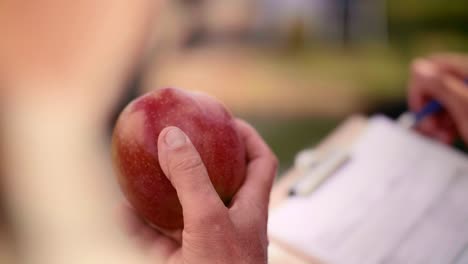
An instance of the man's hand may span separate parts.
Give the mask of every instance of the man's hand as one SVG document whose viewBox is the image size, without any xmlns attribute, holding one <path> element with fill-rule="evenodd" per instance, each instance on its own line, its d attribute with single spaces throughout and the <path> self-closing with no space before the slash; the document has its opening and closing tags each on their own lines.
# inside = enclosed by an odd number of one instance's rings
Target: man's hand
<svg viewBox="0 0 468 264">
<path fill-rule="evenodd" d="M 457 136 L 461 136 L 465 143 L 468 143 L 468 85 L 465 81 L 468 77 L 468 56 L 456 54 L 441 54 L 427 58 L 415 60 L 412 66 L 411 77 L 409 85 L 409 105 L 412 111 L 418 112 L 432 99 L 438 100 L 443 106 L 445 111 L 434 116 L 429 117 L 420 124 L 418 128 L 422 133 L 445 143 L 450 144 L 455 140 Z"/>
<path fill-rule="evenodd" d="M 267 231 L 268 207 L 270 193 L 277 167 L 277 161 L 274 155 L 255 130 L 245 122 L 237 120 L 238 129 L 245 142 L 248 154 L 248 164 L 246 181 L 236 195 L 229 208 L 225 207 L 212 185 L 209 178 L 205 167 L 198 153 L 186 135 L 180 129 L 173 127 L 167 128 L 161 132 L 158 143 L 160 164 L 165 173 L 176 189 L 183 208 L 184 224 L 181 241 L 166 236 L 143 223 L 132 210 L 128 210 L 126 223 L 133 235 L 144 245 L 154 261 L 161 261 L 165 263 L 267 263 L 267 248 L 268 244 Z"/>
</svg>

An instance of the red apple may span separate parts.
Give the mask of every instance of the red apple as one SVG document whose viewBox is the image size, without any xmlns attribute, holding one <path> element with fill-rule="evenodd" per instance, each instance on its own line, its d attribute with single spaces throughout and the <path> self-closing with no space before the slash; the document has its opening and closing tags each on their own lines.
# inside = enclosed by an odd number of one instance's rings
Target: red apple
<svg viewBox="0 0 468 264">
<path fill-rule="evenodd" d="M 245 146 L 237 131 L 233 117 L 218 101 L 202 93 L 190 92 L 178 89 L 166 88 L 149 93 L 131 102 L 121 114 L 114 130 L 112 146 L 113 152 L 113 159 L 118 175 L 118 179 L 123 193 L 138 213 L 150 223 L 164 229 L 178 229 L 183 227 L 183 219 L 182 208 L 175 190 L 161 169 L 158 159 L 158 136 L 163 129 L 169 126 L 176 126 L 185 132 L 199 152 L 208 172 L 211 182 L 222 200 L 227 206 L 244 181 L 246 172 L 246 165 Z"/>
</svg>

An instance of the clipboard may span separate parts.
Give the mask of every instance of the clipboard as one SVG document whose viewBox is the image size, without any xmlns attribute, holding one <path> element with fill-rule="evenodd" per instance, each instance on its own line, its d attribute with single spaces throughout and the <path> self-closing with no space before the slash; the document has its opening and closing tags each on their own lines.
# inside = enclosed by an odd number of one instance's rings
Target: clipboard
<svg viewBox="0 0 468 264">
<path fill-rule="evenodd" d="M 319 152 L 326 152 L 337 147 L 350 147 L 353 143 L 366 128 L 368 120 L 366 117 L 359 115 L 355 115 L 350 117 L 325 138 L 315 149 Z M 310 257 L 280 241 L 270 237 L 269 258 L 269 264 L 282 264 L 286 263 L 291 264 L 322 264 L 319 259 Z M 271 211 L 278 207 L 284 200 L 288 198 L 289 189 L 302 175 L 294 168 L 292 168 L 287 171 L 273 187 L 270 200 L 270 211 Z"/>
<path fill-rule="evenodd" d="M 307 263 L 320 263 L 315 259 L 320 259 L 330 263 L 372 264 L 377 263 L 468 263 L 468 156 L 405 129 L 382 117 L 376 117 L 371 119 L 367 127 L 353 144 L 351 163 L 340 170 L 327 181 L 326 185 L 307 197 L 295 197 L 283 201 L 270 217 L 269 233 L 277 240 L 291 248 L 296 252 L 302 252 Z"/>
</svg>

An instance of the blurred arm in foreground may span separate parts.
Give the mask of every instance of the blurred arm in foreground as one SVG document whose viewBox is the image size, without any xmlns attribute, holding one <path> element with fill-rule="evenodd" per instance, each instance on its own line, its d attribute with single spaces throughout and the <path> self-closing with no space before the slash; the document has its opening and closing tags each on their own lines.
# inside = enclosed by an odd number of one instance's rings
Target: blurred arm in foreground
<svg viewBox="0 0 468 264">
<path fill-rule="evenodd" d="M 0 87 L 1 135 L 4 194 L 16 241 L 19 260 L 24 263 L 144 263 L 141 254 L 113 222 L 113 186 L 109 185 L 107 153 L 104 142 L 106 120 L 125 82 L 144 51 L 148 31 L 156 11 L 155 6 L 159 1 L 140 0 L 134 1 L 96 0 L 74 1 L 46 0 L 30 1 L 5 0 L 0 3 Z"/>
</svg>

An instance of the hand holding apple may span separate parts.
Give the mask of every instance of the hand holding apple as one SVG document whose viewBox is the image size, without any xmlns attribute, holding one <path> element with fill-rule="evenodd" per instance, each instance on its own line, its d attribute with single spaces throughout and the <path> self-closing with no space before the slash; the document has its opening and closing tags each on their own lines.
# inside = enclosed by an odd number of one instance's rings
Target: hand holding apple
<svg viewBox="0 0 468 264">
<path fill-rule="evenodd" d="M 267 263 L 267 226 L 269 195 L 276 172 L 277 161 L 272 152 L 253 128 L 243 121 L 235 120 L 235 126 L 241 137 L 241 141 L 245 143 L 247 156 L 247 174 L 244 183 L 232 200 L 230 208 L 225 207 L 210 181 L 207 170 L 202 161 L 201 157 L 188 137 L 179 129 L 175 127 L 167 127 L 160 133 L 158 141 L 159 155 L 159 161 L 164 172 L 177 191 L 184 213 L 184 228 L 181 244 L 165 236 L 148 225 L 138 217 L 138 213 L 129 207 L 125 206 L 125 223 L 129 233 L 148 251 L 149 258 L 159 263 L 189 264 L 194 263 Z"/>
<path fill-rule="evenodd" d="M 122 189 L 126 197 L 139 214 L 151 224 L 163 229 L 181 229 L 183 225 L 182 207 L 179 200 L 186 193 L 176 193 L 176 189 L 167 178 L 169 171 L 165 171 L 160 164 L 161 158 L 161 149 L 157 142 L 158 137 L 166 127 L 176 126 L 187 134 L 187 138 L 178 138 L 194 145 L 201 158 L 181 159 L 179 164 L 169 164 L 181 169 L 197 168 L 201 165 L 206 168 L 211 183 L 196 185 L 201 188 L 214 188 L 225 206 L 229 206 L 233 197 L 244 181 L 246 170 L 245 146 L 236 128 L 235 121 L 230 114 L 222 105 L 212 98 L 204 94 L 188 92 L 177 89 L 168 88 L 155 91 L 143 96 L 130 103 L 120 116 L 114 131 L 113 142 L 113 155 Z M 186 178 L 185 184 L 198 184 L 195 178 Z M 167 139 L 171 139 L 175 133 L 169 133 Z M 209 201 L 198 201 L 208 206 Z M 200 188 L 199 193 L 208 191 Z"/>
</svg>

